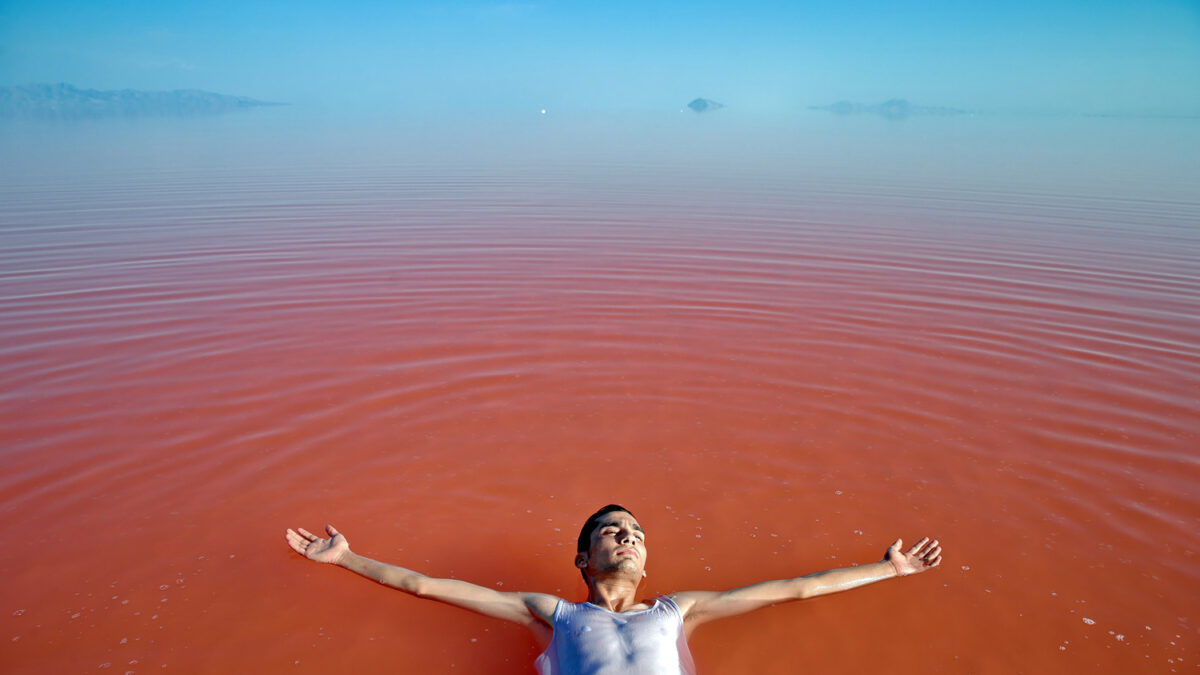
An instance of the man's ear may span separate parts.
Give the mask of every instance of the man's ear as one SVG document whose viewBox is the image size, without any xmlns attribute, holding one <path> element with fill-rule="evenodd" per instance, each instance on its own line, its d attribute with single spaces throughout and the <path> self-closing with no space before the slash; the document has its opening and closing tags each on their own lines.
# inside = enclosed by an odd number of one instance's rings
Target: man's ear
<svg viewBox="0 0 1200 675">
<path fill-rule="evenodd" d="M 587 554 L 581 552 L 576 554 L 575 561 L 575 566 L 581 569 L 586 568 L 588 559 Z"/>
</svg>

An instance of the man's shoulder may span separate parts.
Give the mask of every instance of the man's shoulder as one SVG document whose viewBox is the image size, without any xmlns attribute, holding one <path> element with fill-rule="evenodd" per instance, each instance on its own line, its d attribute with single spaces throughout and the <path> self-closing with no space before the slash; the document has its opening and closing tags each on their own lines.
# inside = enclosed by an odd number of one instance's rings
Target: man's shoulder
<svg viewBox="0 0 1200 675">
<path fill-rule="evenodd" d="M 567 602 L 560 597 L 543 593 L 526 593 L 524 596 L 524 602 L 527 608 L 539 618 L 548 624 L 553 624 L 554 615 L 560 602 Z"/>
<path fill-rule="evenodd" d="M 670 601 L 680 613 L 685 619 L 698 602 L 705 600 L 721 593 L 716 591 L 679 591 L 662 596 Z"/>
</svg>

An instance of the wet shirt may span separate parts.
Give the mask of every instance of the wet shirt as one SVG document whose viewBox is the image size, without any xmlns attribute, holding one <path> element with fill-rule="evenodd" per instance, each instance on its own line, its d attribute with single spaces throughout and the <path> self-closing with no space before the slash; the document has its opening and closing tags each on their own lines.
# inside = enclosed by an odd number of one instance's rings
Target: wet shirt
<svg viewBox="0 0 1200 675">
<path fill-rule="evenodd" d="M 543 675 L 694 675 L 694 665 L 685 641 L 682 613 L 672 599 L 662 595 L 648 609 L 634 612 L 616 613 L 589 603 L 571 603 L 560 601 L 555 610 L 551 643 L 535 662 L 536 670 Z"/>
</svg>

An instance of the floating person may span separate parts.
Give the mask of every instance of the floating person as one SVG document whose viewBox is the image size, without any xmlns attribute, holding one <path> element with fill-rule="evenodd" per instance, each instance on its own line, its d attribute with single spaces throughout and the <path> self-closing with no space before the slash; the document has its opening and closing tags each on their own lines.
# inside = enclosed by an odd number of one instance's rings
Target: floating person
<svg viewBox="0 0 1200 675">
<path fill-rule="evenodd" d="M 438 601 L 526 626 L 545 649 L 534 663 L 540 675 L 692 675 L 695 671 L 686 639 L 698 625 L 715 619 L 733 616 L 778 603 L 836 593 L 891 578 L 923 572 L 941 564 L 941 550 L 938 541 L 925 538 L 903 552 L 901 539 L 893 542 L 880 562 L 824 571 L 792 579 L 766 581 L 726 591 L 682 591 L 639 602 L 635 594 L 644 576 L 647 556 L 646 534 L 630 510 L 611 503 L 587 518 L 578 536 L 575 563 L 588 587 L 588 600 L 577 604 L 549 594 L 530 592 L 502 592 L 460 580 L 433 578 L 414 571 L 369 559 L 352 552 L 346 537 L 327 524 L 328 538 L 321 538 L 302 528 L 285 532 L 288 543 L 296 552 L 316 562 L 334 564 L 415 596 Z"/>
</svg>

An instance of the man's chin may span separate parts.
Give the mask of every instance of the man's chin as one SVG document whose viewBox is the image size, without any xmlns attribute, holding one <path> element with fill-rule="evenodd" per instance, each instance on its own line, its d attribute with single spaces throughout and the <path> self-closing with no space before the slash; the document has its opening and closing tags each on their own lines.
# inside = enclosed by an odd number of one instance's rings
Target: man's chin
<svg viewBox="0 0 1200 675">
<path fill-rule="evenodd" d="M 641 569 L 636 560 L 630 559 L 623 559 L 617 564 L 617 569 L 623 572 L 634 573 L 638 573 L 640 576 Z"/>
<path fill-rule="evenodd" d="M 602 578 L 611 579 L 622 578 L 636 581 L 640 583 L 643 576 L 642 569 L 638 561 L 633 559 L 623 559 L 608 567 L 604 571 L 597 574 L 597 578 Z"/>
</svg>

